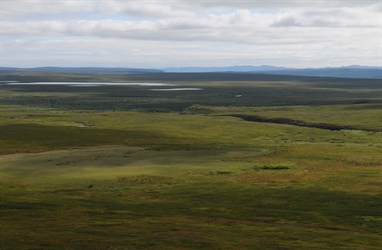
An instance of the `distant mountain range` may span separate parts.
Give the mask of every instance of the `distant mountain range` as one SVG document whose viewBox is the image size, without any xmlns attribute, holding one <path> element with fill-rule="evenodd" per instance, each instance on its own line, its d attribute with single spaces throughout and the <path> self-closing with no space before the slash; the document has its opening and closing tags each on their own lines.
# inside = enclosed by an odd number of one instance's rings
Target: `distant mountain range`
<svg viewBox="0 0 382 250">
<path fill-rule="evenodd" d="M 255 66 L 245 65 L 247 66 L 238 66 L 216 67 L 177 67 L 163 68 L 162 70 L 166 72 L 177 73 L 196 73 L 215 72 L 247 72 L 260 71 L 281 70 L 285 70 L 289 68 L 272 66 L 267 65 Z"/>
<path fill-rule="evenodd" d="M 374 66 L 366 66 L 354 65 L 341 67 L 313 68 L 308 68 L 302 69 L 279 67 L 266 65 L 256 66 L 250 66 L 245 66 L 212 67 L 177 67 L 158 69 L 126 68 L 115 68 L 93 67 L 49 67 L 27 68 L 0 67 L 0 74 L 42 73 L 83 74 L 93 75 L 96 74 L 140 74 L 180 73 L 241 73 L 273 75 L 301 76 L 318 77 L 358 78 L 369 79 L 382 79 L 382 67 Z"/>
</svg>

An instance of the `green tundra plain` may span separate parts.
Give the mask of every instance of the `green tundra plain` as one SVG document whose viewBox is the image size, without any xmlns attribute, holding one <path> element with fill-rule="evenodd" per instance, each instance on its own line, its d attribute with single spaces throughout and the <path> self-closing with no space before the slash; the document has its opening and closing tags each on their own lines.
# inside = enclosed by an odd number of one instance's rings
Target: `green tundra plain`
<svg viewBox="0 0 382 250">
<path fill-rule="evenodd" d="M 381 249 L 382 221 L 382 114 L 382 89 L 381 80 L 301 77 L 225 73 L 185 74 L 76 75 L 31 73 L 25 75 L 17 74 L 1 75 L 0 92 L 0 203 L 1 249 Z M 110 85 L 96 85 L 101 82 L 126 83 L 164 83 L 172 86 Z M 90 85 L 36 85 L 32 82 L 86 82 Z"/>
</svg>

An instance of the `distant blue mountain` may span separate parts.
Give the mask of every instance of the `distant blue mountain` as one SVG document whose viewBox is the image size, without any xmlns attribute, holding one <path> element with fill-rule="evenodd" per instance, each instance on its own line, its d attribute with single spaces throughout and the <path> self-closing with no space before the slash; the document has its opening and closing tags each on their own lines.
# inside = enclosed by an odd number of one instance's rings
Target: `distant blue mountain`
<svg viewBox="0 0 382 250">
<path fill-rule="evenodd" d="M 339 68 L 352 68 L 357 69 L 355 68 L 362 69 L 381 69 L 381 66 L 368 66 L 354 65 L 351 65 L 347 66 L 343 66 Z M 330 68 L 329 66 L 328 68 Z"/>
<path fill-rule="evenodd" d="M 169 73 L 195 73 L 214 72 L 245 72 L 260 71 L 279 70 L 283 70 L 288 69 L 288 68 L 265 65 L 257 66 L 243 65 L 245 66 L 238 66 L 216 67 L 177 67 L 163 68 L 162 70 Z"/>
</svg>

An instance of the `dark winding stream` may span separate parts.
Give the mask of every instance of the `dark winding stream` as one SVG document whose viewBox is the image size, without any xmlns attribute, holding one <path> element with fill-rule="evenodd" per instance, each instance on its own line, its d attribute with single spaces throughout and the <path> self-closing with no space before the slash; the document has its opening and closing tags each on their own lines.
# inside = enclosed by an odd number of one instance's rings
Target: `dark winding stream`
<svg viewBox="0 0 382 250">
<path fill-rule="evenodd" d="M 349 126 L 344 126 L 332 124 L 322 123 L 310 123 L 303 121 L 299 120 L 295 120 L 287 118 L 270 118 L 262 117 L 254 115 L 236 114 L 229 114 L 224 116 L 230 116 L 240 118 L 246 121 L 256 122 L 269 123 L 281 124 L 292 125 L 296 126 L 307 127 L 323 129 L 334 131 L 347 130 L 359 130 L 371 132 L 381 132 L 381 130 L 375 129 L 364 129 L 356 128 Z"/>
</svg>

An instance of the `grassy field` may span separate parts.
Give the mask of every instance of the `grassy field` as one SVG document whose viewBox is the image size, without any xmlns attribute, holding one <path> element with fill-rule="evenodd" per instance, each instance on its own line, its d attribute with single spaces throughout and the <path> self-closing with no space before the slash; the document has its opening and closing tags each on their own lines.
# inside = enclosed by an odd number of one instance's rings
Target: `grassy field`
<svg viewBox="0 0 382 250">
<path fill-rule="evenodd" d="M 73 79 L 87 81 L 136 81 L 169 82 L 184 87 L 200 87 L 201 91 L 149 91 L 148 87 L 126 86 L 80 87 L 24 85 L 0 85 L 0 173 L 1 249 L 380 249 L 382 229 L 382 198 L 381 194 L 382 174 L 382 136 L 380 91 L 378 81 L 344 80 L 312 78 L 252 79 L 246 75 L 237 75 L 237 81 L 228 77 L 217 79 L 208 74 L 124 76 L 93 79 L 88 76 L 28 76 L 29 81 L 52 81 Z M 338 131 L 281 124 L 249 122 L 228 114 L 242 114 L 273 118 L 286 118 L 308 122 L 333 124 L 353 127 L 355 129 Z M 2 76 L 2 80 L 27 81 L 25 76 Z"/>
</svg>

